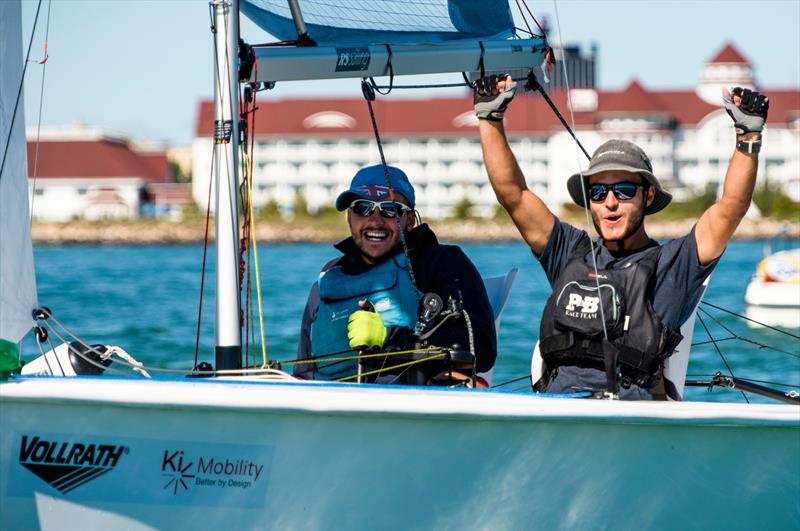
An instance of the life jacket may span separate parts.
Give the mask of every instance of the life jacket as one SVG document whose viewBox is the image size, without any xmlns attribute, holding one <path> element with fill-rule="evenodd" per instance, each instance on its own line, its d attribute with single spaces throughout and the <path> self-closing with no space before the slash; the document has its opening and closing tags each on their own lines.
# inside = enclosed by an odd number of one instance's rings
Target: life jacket
<svg viewBox="0 0 800 531">
<path fill-rule="evenodd" d="M 590 260 L 591 246 L 589 238 L 585 237 L 576 246 L 568 258 L 566 265 L 553 284 L 553 292 L 546 303 L 540 327 L 539 348 L 545 365 L 544 378 L 539 387 L 546 387 L 548 375 L 559 366 L 575 366 L 606 370 L 605 360 L 608 355 L 608 344 L 617 351 L 615 355 L 623 387 L 632 384 L 651 389 L 661 378 L 663 361 L 670 356 L 682 338 L 679 330 L 672 330 L 664 326 L 652 307 L 656 269 L 661 247 L 654 248 L 635 262 L 628 262 L 619 268 L 606 267 L 595 272 Z M 608 340 L 604 354 L 604 321 Z"/>
<path fill-rule="evenodd" d="M 406 256 L 400 253 L 362 273 L 354 275 L 343 273 L 340 261 L 321 272 L 318 280 L 320 301 L 316 316 L 311 325 L 311 339 L 312 357 L 335 353 L 343 353 L 332 357 L 345 357 L 356 354 L 350 350 L 347 328 L 349 316 L 359 309 L 358 302 L 365 299 L 371 302 L 387 328 L 394 326 L 413 328 L 417 319 L 417 292 L 410 280 Z M 316 362 L 315 377 L 321 379 L 336 379 L 355 374 L 357 365 L 355 360 L 325 362 L 324 358 Z"/>
</svg>

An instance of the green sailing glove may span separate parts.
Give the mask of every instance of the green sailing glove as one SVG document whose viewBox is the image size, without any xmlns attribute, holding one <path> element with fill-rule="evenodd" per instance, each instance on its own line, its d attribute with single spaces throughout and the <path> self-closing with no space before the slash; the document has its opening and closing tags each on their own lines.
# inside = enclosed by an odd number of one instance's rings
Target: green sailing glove
<svg viewBox="0 0 800 531">
<path fill-rule="evenodd" d="M 23 366 L 19 359 L 19 354 L 16 344 L 0 338 L 0 380 L 7 380 L 11 373 Z"/>
<path fill-rule="evenodd" d="M 348 323 L 348 335 L 350 347 L 354 349 L 381 347 L 386 339 L 387 331 L 382 319 L 378 313 L 373 311 L 358 310 L 350 315 Z"/>
</svg>

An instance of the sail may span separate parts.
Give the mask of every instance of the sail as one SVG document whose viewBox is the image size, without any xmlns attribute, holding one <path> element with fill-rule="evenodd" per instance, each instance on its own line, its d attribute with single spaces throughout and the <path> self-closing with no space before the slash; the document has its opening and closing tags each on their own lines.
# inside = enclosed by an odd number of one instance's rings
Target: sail
<svg viewBox="0 0 800 531">
<path fill-rule="evenodd" d="M 514 24 L 507 0 L 418 0 L 413 2 L 406 0 L 298 0 L 309 36 L 320 44 L 384 44 L 433 43 L 464 39 L 504 39 L 513 35 Z M 269 33 L 282 40 L 291 40 L 298 37 L 287 0 L 242 0 L 240 8 L 253 22 Z"/>
<path fill-rule="evenodd" d="M 17 105 L 17 97 L 22 79 L 23 61 L 21 26 L 21 2 L 17 0 L 0 1 L 0 161 L 2 165 L 0 176 L 0 338 L 15 343 L 19 342 L 33 324 L 31 313 L 37 306 L 36 288 L 30 228 L 29 201 L 24 113 L 22 97 Z"/>
</svg>

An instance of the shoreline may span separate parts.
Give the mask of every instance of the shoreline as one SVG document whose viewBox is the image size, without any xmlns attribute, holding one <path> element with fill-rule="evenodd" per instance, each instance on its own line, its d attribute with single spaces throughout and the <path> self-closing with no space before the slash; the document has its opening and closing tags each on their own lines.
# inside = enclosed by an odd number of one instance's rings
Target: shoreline
<svg viewBox="0 0 800 531">
<path fill-rule="evenodd" d="M 85 244 L 140 245 L 203 243 L 204 239 L 205 221 L 199 221 L 195 223 L 143 220 L 120 222 L 68 222 L 64 223 L 34 222 L 32 228 L 32 238 L 35 245 Z M 432 220 L 430 223 L 441 242 L 507 242 L 522 241 L 515 227 L 509 221 L 485 220 Z M 347 233 L 343 223 L 333 224 L 308 223 L 300 221 L 295 223 L 279 222 L 257 222 L 255 231 L 259 243 L 332 243 L 343 239 Z M 790 221 L 763 220 L 743 220 L 732 239 L 744 240 L 778 238 L 800 239 L 800 221 Z M 683 236 L 690 231 L 696 220 L 689 219 L 676 221 L 654 221 L 647 224 L 648 234 L 655 239 L 660 240 Z M 570 220 L 578 226 L 584 224 L 582 220 Z M 210 229 L 209 240 L 213 242 L 214 234 Z"/>
</svg>

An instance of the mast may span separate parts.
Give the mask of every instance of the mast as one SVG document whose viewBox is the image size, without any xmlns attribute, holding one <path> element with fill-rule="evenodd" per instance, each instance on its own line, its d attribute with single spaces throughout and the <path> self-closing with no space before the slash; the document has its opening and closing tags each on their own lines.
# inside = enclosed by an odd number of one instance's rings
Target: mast
<svg viewBox="0 0 800 531">
<path fill-rule="evenodd" d="M 238 172 L 239 166 L 238 155 L 239 135 L 238 112 L 238 0 L 212 0 L 215 34 L 215 174 L 216 282 L 216 330 L 215 365 L 217 370 L 236 369 L 241 368 L 241 327 L 240 322 L 241 306 L 239 284 L 238 251 Z"/>
</svg>

